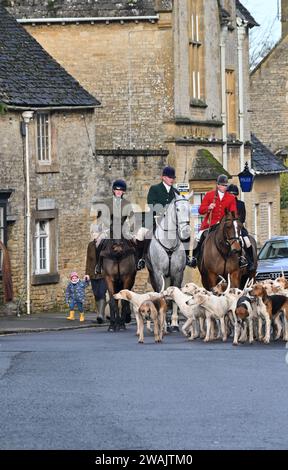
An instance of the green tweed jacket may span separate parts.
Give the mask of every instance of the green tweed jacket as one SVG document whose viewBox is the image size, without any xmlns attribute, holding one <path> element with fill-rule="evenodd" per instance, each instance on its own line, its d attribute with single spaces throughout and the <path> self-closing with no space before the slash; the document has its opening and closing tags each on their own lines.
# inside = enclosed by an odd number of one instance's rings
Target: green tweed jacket
<svg viewBox="0 0 288 470">
<path fill-rule="evenodd" d="M 147 203 L 150 205 L 160 204 L 164 207 L 172 201 L 179 193 L 175 188 L 171 187 L 169 193 L 167 191 L 165 186 L 164 185 L 162 181 L 161 183 L 160 183 L 156 185 L 152 185 L 149 190 L 147 198 Z"/>
</svg>

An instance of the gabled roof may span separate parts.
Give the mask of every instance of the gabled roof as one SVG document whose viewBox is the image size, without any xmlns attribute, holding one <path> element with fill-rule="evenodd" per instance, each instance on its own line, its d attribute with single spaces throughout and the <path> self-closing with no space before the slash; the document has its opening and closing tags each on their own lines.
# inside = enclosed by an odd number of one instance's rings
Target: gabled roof
<svg viewBox="0 0 288 470">
<path fill-rule="evenodd" d="M 251 28 L 255 26 L 259 26 L 259 25 L 250 13 L 239 0 L 236 0 L 236 4 L 237 14 L 244 20 L 248 22 L 248 26 Z"/>
<path fill-rule="evenodd" d="M 288 172 L 288 168 L 272 153 L 270 149 L 269 149 L 253 134 L 251 134 L 252 152 L 252 159 L 251 157 L 252 168 L 255 170 L 256 174 L 267 174 L 283 173 Z"/>
<path fill-rule="evenodd" d="M 216 158 L 206 149 L 199 149 L 195 157 L 192 162 L 192 166 L 189 175 L 189 180 L 207 181 L 212 180 L 216 180 L 219 174 L 225 174 L 229 179 L 232 176 L 227 172 Z"/>
<path fill-rule="evenodd" d="M 47 2 L 42 0 L 34 0 L 33 3 L 29 0 L 14 0 L 12 5 L 9 7 L 9 11 L 17 18 L 45 18 L 98 17 L 119 17 L 142 16 L 151 16 L 155 15 L 155 7 L 154 9 L 155 0 L 102 0 L 98 1 L 76 0 L 51 0 Z"/>
<path fill-rule="evenodd" d="M 14 18 L 0 4 L 0 102 L 15 107 L 94 107 L 101 104 L 90 94 L 44 50 L 36 40 L 20 26 Z"/>
</svg>

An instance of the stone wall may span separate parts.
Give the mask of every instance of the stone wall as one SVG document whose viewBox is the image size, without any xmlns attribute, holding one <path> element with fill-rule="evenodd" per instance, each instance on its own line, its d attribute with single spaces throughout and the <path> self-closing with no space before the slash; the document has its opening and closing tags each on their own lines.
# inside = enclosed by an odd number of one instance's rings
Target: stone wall
<svg viewBox="0 0 288 470">
<path fill-rule="evenodd" d="M 281 235 L 288 235 L 288 209 L 282 209 L 280 213 L 281 217 Z"/>
<path fill-rule="evenodd" d="M 97 148 L 145 148 L 160 148 L 164 141 L 163 122 L 173 117 L 173 75 L 172 71 L 173 61 L 171 31 L 158 28 L 157 24 L 141 22 L 137 24 L 128 22 L 123 24 L 117 22 L 109 24 L 96 24 L 46 25 L 28 26 L 27 29 L 47 51 L 93 95 L 101 102 L 102 106 L 97 111 L 96 144 Z"/>
<path fill-rule="evenodd" d="M 288 77 L 287 73 L 288 53 L 288 37 L 285 37 L 270 54 L 255 70 L 251 75 L 251 85 L 250 89 L 251 105 L 251 122 L 252 130 L 261 141 L 269 148 L 273 151 L 275 151 L 288 145 L 288 131 L 287 127 L 288 111 L 287 99 L 288 95 Z"/>
</svg>

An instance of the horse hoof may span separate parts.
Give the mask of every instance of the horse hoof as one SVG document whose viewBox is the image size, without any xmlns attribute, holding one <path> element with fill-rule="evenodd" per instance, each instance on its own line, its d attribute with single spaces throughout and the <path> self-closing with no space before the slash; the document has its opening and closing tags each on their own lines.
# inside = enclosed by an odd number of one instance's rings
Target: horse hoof
<svg viewBox="0 0 288 470">
<path fill-rule="evenodd" d="M 171 326 L 167 326 L 167 333 L 172 333 L 172 327 Z"/>
<path fill-rule="evenodd" d="M 119 329 L 120 330 L 126 330 L 126 328 L 125 324 L 120 324 Z"/>
<path fill-rule="evenodd" d="M 114 332 L 116 330 L 114 325 L 109 325 L 108 330 L 106 331 L 110 332 Z"/>
<path fill-rule="evenodd" d="M 98 324 L 102 324 L 103 322 L 103 318 L 101 317 L 97 317 L 97 319 L 96 319 Z"/>
<path fill-rule="evenodd" d="M 177 326 L 173 326 L 171 329 L 172 332 L 179 332 L 179 327 Z"/>
</svg>

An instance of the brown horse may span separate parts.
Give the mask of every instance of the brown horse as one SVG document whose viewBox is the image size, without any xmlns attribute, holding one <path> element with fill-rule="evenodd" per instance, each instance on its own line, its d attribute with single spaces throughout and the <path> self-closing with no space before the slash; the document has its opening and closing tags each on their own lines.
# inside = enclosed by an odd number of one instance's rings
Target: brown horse
<svg viewBox="0 0 288 470">
<path fill-rule="evenodd" d="M 110 315 L 110 323 L 108 331 L 116 331 L 121 329 L 125 329 L 125 323 L 129 323 L 131 319 L 130 307 L 128 301 L 122 301 L 121 318 L 119 313 L 118 302 L 114 299 L 113 295 L 123 289 L 127 289 L 131 290 L 134 284 L 136 275 L 136 263 L 135 259 L 136 255 L 136 250 L 133 243 L 125 239 L 117 240 L 110 239 L 104 241 L 104 245 L 101 251 L 101 261 L 103 272 L 109 293 Z"/>
<path fill-rule="evenodd" d="M 209 232 L 204 241 L 201 248 L 201 253 L 198 260 L 198 268 L 201 274 L 202 284 L 206 289 L 211 290 L 217 283 L 220 275 L 227 279 L 228 274 L 230 274 L 231 283 L 231 287 L 243 288 L 248 277 L 255 277 L 257 266 L 257 248 L 256 243 L 253 237 L 249 236 L 253 249 L 254 269 L 252 272 L 248 273 L 246 267 L 242 268 L 239 267 L 239 258 L 242 252 L 242 246 L 241 231 L 242 225 L 239 220 L 235 218 L 235 213 L 225 210 L 225 215 L 219 224 Z"/>
</svg>

